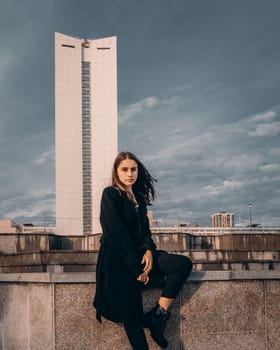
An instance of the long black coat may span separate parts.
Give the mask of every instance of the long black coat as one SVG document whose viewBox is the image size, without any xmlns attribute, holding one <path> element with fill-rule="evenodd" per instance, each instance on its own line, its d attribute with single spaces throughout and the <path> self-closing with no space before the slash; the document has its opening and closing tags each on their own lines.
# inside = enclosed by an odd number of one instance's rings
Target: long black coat
<svg viewBox="0 0 280 350">
<path fill-rule="evenodd" d="M 136 210 L 132 201 L 128 199 L 126 193 L 111 186 L 106 188 L 102 193 L 100 220 L 103 232 L 98 258 L 96 270 L 96 292 L 93 304 L 96 309 L 97 320 L 101 321 L 101 316 L 115 322 L 136 322 L 141 320 L 143 310 L 141 292 L 142 283 L 140 283 L 135 279 L 143 272 L 143 267 L 141 261 L 143 255 L 147 249 L 154 251 L 156 247 L 151 237 L 151 233 L 149 228 L 146 205 L 142 197 L 135 193 L 139 206 Z"/>
</svg>

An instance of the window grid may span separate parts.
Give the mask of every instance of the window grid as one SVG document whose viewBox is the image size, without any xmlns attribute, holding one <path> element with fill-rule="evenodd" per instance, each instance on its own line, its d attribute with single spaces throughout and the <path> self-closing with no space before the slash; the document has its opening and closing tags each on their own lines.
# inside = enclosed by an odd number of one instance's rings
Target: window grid
<svg viewBox="0 0 280 350">
<path fill-rule="evenodd" d="M 83 61 L 82 64 L 82 151 L 83 165 L 82 163 L 83 171 L 83 230 L 84 234 L 88 234 L 92 233 L 92 187 L 91 158 L 91 110 L 90 81 L 90 62 Z"/>
</svg>

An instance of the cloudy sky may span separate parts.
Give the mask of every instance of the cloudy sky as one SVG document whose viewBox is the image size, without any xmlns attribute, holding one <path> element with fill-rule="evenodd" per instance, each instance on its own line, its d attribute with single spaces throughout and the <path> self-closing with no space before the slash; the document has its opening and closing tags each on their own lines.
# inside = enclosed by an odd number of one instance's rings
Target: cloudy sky
<svg viewBox="0 0 280 350">
<path fill-rule="evenodd" d="M 139 157 L 158 180 L 156 201 L 153 207 L 154 217 L 164 223 L 188 222 L 209 225 L 211 212 L 226 211 L 235 213 L 237 223 L 249 225 L 249 212 L 248 203 L 252 203 L 253 222 L 265 225 L 279 225 L 280 191 L 280 69 L 279 21 L 280 5 L 279 0 L 117 0 L 21 0 L 0 0 L 0 7 L 0 197 L 0 217 L 8 217 L 20 221 L 42 221 L 45 215 L 51 218 L 55 216 L 54 119 L 54 31 L 88 39 L 117 35 L 118 41 L 118 98 L 119 120 L 119 149 L 131 150 Z"/>
</svg>

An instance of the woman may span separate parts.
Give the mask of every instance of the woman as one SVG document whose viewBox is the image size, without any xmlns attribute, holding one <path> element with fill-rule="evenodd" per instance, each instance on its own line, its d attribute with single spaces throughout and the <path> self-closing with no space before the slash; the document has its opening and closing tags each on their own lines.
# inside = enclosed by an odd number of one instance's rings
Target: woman
<svg viewBox="0 0 280 350">
<path fill-rule="evenodd" d="M 170 314 L 169 308 L 192 270 L 192 261 L 186 257 L 157 250 L 151 236 L 147 215 L 146 207 L 154 198 L 154 179 L 149 173 L 143 164 L 131 152 L 121 152 L 116 158 L 113 166 L 112 177 L 112 186 L 105 188 L 102 195 L 100 220 L 103 231 L 96 270 L 96 292 L 93 305 L 96 309 L 96 317 L 101 323 L 101 316 L 115 322 L 122 322 L 131 345 L 134 350 L 146 350 L 148 347 L 143 327 L 149 328 L 152 337 L 162 348 L 166 348 L 168 343 L 164 335 L 165 326 Z M 141 289 L 146 286 L 152 286 L 154 281 L 161 279 L 163 290 L 157 304 L 147 313 L 143 316 Z"/>
</svg>

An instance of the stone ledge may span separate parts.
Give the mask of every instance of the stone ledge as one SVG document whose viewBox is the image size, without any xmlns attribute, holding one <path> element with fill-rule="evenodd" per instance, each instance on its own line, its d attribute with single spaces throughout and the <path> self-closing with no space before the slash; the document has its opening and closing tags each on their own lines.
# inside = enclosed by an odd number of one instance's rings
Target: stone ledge
<svg viewBox="0 0 280 350">
<path fill-rule="evenodd" d="M 0 274 L 0 283 L 55 283 L 53 284 L 66 283 L 73 284 L 77 283 L 81 284 L 86 283 L 95 283 L 95 272 L 68 273 L 4 273 Z M 280 270 L 269 270 L 267 271 L 206 271 L 192 272 L 188 280 L 189 282 L 212 281 L 222 281 L 245 280 L 280 280 Z"/>
</svg>

